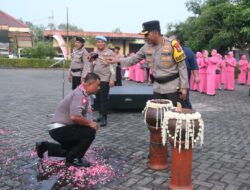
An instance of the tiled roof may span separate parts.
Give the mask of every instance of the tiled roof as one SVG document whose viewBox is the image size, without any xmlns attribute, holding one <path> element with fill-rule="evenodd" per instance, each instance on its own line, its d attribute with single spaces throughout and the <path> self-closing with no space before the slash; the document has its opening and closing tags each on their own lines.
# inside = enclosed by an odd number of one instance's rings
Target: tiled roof
<svg viewBox="0 0 250 190">
<path fill-rule="evenodd" d="M 145 36 L 133 33 L 122 33 L 104 32 L 75 32 L 69 31 L 68 34 L 70 36 L 94 36 L 101 35 L 110 38 L 130 38 L 139 39 L 143 39 L 144 37 Z M 66 31 L 50 30 L 45 30 L 44 32 L 44 36 L 51 36 L 57 33 L 63 36 L 67 36 L 67 32 Z"/>
<path fill-rule="evenodd" d="M 0 11 L 0 25 L 6 25 L 10 27 L 23 28 L 28 28 L 25 24 L 15 18 L 10 15 L 6 13 L 1 10 Z"/>
</svg>

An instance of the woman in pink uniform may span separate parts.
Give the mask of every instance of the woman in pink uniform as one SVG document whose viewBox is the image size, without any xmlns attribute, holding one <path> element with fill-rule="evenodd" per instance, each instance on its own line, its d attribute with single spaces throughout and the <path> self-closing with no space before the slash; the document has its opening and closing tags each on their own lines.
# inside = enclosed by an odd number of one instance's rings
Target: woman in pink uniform
<svg viewBox="0 0 250 190">
<path fill-rule="evenodd" d="M 138 82 L 143 83 L 144 81 L 144 70 L 141 65 L 145 63 L 145 60 L 143 60 L 141 61 L 135 65 L 135 81 Z"/>
<path fill-rule="evenodd" d="M 247 85 L 250 86 L 250 62 L 248 62 L 247 73 Z"/>
<path fill-rule="evenodd" d="M 201 52 L 197 52 L 196 54 L 197 62 L 199 69 L 200 83 L 197 85 L 199 85 L 198 87 L 198 91 L 201 93 L 205 93 L 205 85 L 204 83 L 206 79 L 205 80 L 206 74 L 205 75 L 206 71 L 206 66 L 203 59 L 203 54 Z"/>
<path fill-rule="evenodd" d="M 212 57 L 209 58 L 207 70 L 207 94 L 210 95 L 214 95 L 216 94 L 215 85 L 216 70 L 217 64 L 219 61 L 217 53 L 217 50 L 213 49 L 211 53 Z"/>
<path fill-rule="evenodd" d="M 242 85 L 244 85 L 246 83 L 247 69 L 248 65 L 248 61 L 246 57 L 246 55 L 242 55 L 241 60 L 239 62 L 239 68 L 240 72 L 238 76 L 238 83 Z"/>
<path fill-rule="evenodd" d="M 228 54 L 226 61 L 226 79 L 227 79 L 226 81 L 225 90 L 234 90 L 235 88 L 235 82 L 234 75 L 236 63 L 236 60 L 235 59 L 232 51 L 231 50 Z"/>
<path fill-rule="evenodd" d="M 209 62 L 208 54 L 209 56 L 209 54 L 207 50 L 204 50 L 203 53 L 203 59 L 205 68 L 204 69 L 205 73 L 204 71 L 204 87 L 203 92 L 206 93 L 207 93 L 207 69 Z"/>
<path fill-rule="evenodd" d="M 222 65 L 221 72 L 221 83 L 225 85 L 226 81 L 226 64 L 225 60 L 227 59 L 227 55 L 224 55 L 224 58 L 221 59 L 221 67 Z"/>
<path fill-rule="evenodd" d="M 129 68 L 129 80 L 135 81 L 135 65 L 127 67 Z M 130 56 L 132 56 L 136 54 L 132 52 L 131 54 L 130 52 Z"/>
<path fill-rule="evenodd" d="M 218 57 L 218 61 L 216 71 L 215 87 L 215 89 L 217 89 L 221 90 L 221 77 L 222 63 L 221 65 L 222 60 L 222 56 L 218 53 L 217 55 Z"/>
<path fill-rule="evenodd" d="M 134 80 L 135 78 L 135 68 L 136 67 L 132 66 L 127 67 L 129 68 L 129 80 Z"/>
</svg>

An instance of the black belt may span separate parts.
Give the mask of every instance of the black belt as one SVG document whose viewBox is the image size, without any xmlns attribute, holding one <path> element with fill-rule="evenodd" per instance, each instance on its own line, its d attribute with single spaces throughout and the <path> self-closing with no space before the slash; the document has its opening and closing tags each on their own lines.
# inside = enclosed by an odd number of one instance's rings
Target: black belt
<svg viewBox="0 0 250 190">
<path fill-rule="evenodd" d="M 163 77 L 159 77 L 157 78 L 152 75 L 151 73 L 150 78 L 152 82 L 152 83 L 156 81 L 156 82 L 161 84 L 169 82 L 174 80 L 178 78 L 179 77 L 179 73 L 175 74 L 171 76 Z"/>
<path fill-rule="evenodd" d="M 78 69 L 71 69 L 72 72 L 78 72 L 84 70 L 80 68 Z"/>
</svg>

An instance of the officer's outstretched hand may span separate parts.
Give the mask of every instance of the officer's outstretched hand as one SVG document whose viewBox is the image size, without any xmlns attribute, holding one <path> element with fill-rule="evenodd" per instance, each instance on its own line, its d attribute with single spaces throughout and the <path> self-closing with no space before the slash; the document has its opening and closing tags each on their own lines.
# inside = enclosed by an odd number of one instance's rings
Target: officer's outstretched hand
<svg viewBox="0 0 250 190">
<path fill-rule="evenodd" d="M 114 56 L 112 57 L 111 57 L 107 59 L 106 60 L 107 63 L 110 64 L 117 64 L 119 61 L 118 57 Z"/>
<path fill-rule="evenodd" d="M 93 52 L 89 53 L 89 54 L 87 58 L 89 61 L 89 62 L 93 62 L 99 57 L 98 53 Z"/>
<path fill-rule="evenodd" d="M 187 93 L 187 89 L 181 89 L 181 97 L 180 97 L 184 102 L 186 99 Z"/>
</svg>

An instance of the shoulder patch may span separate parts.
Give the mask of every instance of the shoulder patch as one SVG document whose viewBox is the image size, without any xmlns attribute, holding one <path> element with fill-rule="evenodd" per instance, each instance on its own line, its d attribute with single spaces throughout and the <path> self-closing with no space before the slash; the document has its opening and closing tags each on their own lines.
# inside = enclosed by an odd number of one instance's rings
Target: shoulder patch
<svg viewBox="0 0 250 190">
<path fill-rule="evenodd" d="M 178 40 L 173 40 L 171 43 L 171 44 L 173 48 L 173 57 L 175 61 L 176 62 L 178 63 L 184 60 L 185 60 L 186 57 L 184 52 L 182 48 L 178 42 L 176 41 Z"/>
</svg>

